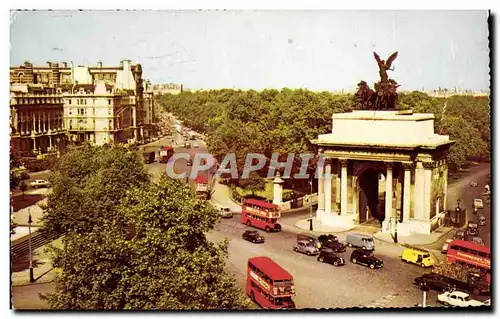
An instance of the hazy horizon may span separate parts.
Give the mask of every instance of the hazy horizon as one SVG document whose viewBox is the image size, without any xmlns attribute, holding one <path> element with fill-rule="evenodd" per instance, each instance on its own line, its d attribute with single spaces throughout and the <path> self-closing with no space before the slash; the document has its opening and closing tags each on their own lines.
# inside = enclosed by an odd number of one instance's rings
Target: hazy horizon
<svg viewBox="0 0 500 319">
<path fill-rule="evenodd" d="M 354 91 L 359 80 L 365 80 L 371 87 L 379 78 L 377 64 L 372 54 L 375 50 L 384 61 L 394 51 L 400 52 L 394 63 L 395 70 L 388 75 L 401 85 L 399 91 L 430 90 L 441 88 L 478 91 L 488 91 L 490 86 L 487 11 L 286 11 L 97 11 L 30 11 L 16 12 L 11 22 L 10 35 L 10 63 L 13 67 L 29 60 L 35 65 L 45 65 L 46 61 L 72 62 L 76 64 L 96 65 L 99 60 L 105 65 L 118 65 L 121 59 L 129 59 L 142 65 L 144 78 L 149 79 L 155 84 L 178 83 L 189 89 L 218 89 L 225 88 L 262 90 L 268 88 L 308 89 L 314 91 Z"/>
</svg>

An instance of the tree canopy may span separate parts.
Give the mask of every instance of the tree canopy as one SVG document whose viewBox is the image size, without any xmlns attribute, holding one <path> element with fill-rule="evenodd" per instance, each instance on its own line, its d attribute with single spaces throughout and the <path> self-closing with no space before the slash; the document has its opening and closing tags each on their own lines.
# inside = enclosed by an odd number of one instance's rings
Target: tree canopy
<svg viewBox="0 0 500 319">
<path fill-rule="evenodd" d="M 124 196 L 126 190 L 146 184 L 149 180 L 149 176 L 138 154 L 120 146 L 91 146 L 87 144 L 64 154 L 57 163 L 50 177 L 53 192 L 48 195 L 47 208 L 43 216 L 43 226 L 41 230 L 46 233 L 62 233 L 73 231 L 84 234 L 89 231 L 103 219 L 107 219 L 113 216 L 104 214 L 113 212 L 117 204 Z"/>
<path fill-rule="evenodd" d="M 218 218 L 217 212 L 205 201 L 194 198 L 189 187 L 180 181 L 163 176 L 155 183 L 150 181 L 137 154 L 120 147 L 87 147 L 64 154 L 53 173 L 54 194 L 50 197 L 45 221 L 50 232 L 56 229 L 65 230 L 62 248 L 52 248 L 53 264 L 58 274 L 54 281 L 55 291 L 43 297 L 53 309 L 96 310 L 147 310 L 152 309 L 179 310 L 248 308 L 250 302 L 236 286 L 233 277 L 227 274 L 224 267 L 227 254 L 227 242 L 216 245 L 206 240 L 205 233 L 213 228 Z M 68 218 L 60 223 L 57 218 Z"/>
<path fill-rule="evenodd" d="M 282 154 L 308 152 L 312 152 L 313 148 L 309 141 L 317 136 L 331 131 L 331 117 L 333 113 L 347 112 L 355 108 L 356 104 L 355 96 L 351 94 L 338 94 L 327 92 L 314 92 L 302 89 L 293 90 L 285 88 L 280 91 L 273 89 L 267 89 L 259 92 L 252 90 L 247 91 L 226 89 L 195 92 L 186 92 L 176 95 L 167 94 L 158 97 L 159 102 L 165 110 L 173 113 L 181 118 L 187 126 L 208 136 L 207 145 L 210 152 L 220 161 L 229 151 L 237 154 L 238 168 L 242 167 L 240 162 L 248 152 L 258 152 L 269 158 L 275 152 Z M 450 149 L 449 162 L 452 168 L 459 168 L 472 156 L 490 157 L 490 110 L 488 97 L 455 96 L 447 98 L 430 97 L 423 92 L 399 93 L 398 104 L 400 109 L 412 109 L 416 112 L 426 112 L 435 114 L 435 128 L 437 133 L 449 135 L 457 143 Z M 458 126 L 456 122 L 467 123 L 465 127 Z M 462 128 L 467 128 L 466 132 L 461 132 Z"/>
</svg>

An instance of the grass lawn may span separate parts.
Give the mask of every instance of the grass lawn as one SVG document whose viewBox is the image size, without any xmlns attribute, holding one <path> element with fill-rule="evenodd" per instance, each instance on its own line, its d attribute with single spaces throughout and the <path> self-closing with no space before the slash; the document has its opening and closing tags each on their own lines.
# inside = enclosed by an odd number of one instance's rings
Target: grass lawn
<svg viewBox="0 0 500 319">
<path fill-rule="evenodd" d="M 24 195 L 19 195 L 13 196 L 13 206 L 14 212 L 18 211 L 29 206 L 35 205 L 38 201 L 42 200 L 45 196 L 44 195 L 36 194 L 30 195 L 26 194 L 23 196 Z"/>
<path fill-rule="evenodd" d="M 254 195 L 264 198 L 269 201 L 272 201 L 273 199 L 274 184 L 272 180 L 271 180 L 266 183 L 265 189 L 260 191 L 255 192 Z M 243 196 L 252 195 L 252 191 L 243 189 L 239 187 L 236 187 L 236 192 L 241 196 Z M 291 194 L 293 191 L 292 190 L 284 189 L 283 192 L 283 200 L 287 200 L 290 199 Z"/>
</svg>

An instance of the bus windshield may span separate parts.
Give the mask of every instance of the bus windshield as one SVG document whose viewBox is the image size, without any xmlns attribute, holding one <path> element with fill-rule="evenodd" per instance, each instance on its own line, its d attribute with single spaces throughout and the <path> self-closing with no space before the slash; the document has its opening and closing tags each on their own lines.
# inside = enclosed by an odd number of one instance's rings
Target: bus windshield
<svg viewBox="0 0 500 319">
<path fill-rule="evenodd" d="M 275 286 L 280 286 L 293 285 L 293 281 L 291 280 L 275 280 L 274 283 Z"/>
</svg>

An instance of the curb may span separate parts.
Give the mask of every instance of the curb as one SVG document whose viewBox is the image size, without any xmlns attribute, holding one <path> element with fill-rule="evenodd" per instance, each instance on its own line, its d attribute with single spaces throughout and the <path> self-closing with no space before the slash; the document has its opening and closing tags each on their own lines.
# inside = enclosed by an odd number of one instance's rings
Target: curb
<svg viewBox="0 0 500 319">
<path fill-rule="evenodd" d="M 315 230 L 311 231 L 308 229 L 304 229 L 296 225 L 298 223 L 304 219 L 300 219 L 294 223 L 294 227 L 302 231 L 305 231 L 314 233 L 329 234 L 339 234 L 346 233 L 354 229 L 356 227 L 350 228 L 348 228 L 344 230 L 338 231 L 323 231 Z"/>
<path fill-rule="evenodd" d="M 289 213 L 294 212 L 305 209 L 310 209 L 312 206 L 317 205 L 317 202 L 314 202 L 310 204 L 309 205 L 296 208 L 285 210 L 281 212 L 283 213 Z"/>
<path fill-rule="evenodd" d="M 452 228 L 451 229 L 444 233 L 440 236 L 435 241 L 428 243 L 422 243 L 413 245 L 413 246 L 417 246 L 432 245 L 436 243 L 441 240 L 441 239 L 455 229 Z M 373 237 L 382 242 L 393 244 L 395 244 L 399 246 L 404 247 L 404 244 L 396 243 L 382 239 L 379 238 L 374 235 Z"/>
</svg>

